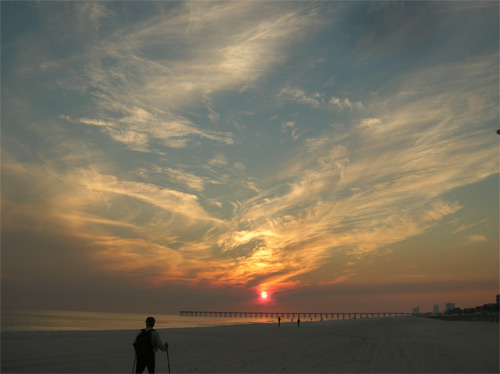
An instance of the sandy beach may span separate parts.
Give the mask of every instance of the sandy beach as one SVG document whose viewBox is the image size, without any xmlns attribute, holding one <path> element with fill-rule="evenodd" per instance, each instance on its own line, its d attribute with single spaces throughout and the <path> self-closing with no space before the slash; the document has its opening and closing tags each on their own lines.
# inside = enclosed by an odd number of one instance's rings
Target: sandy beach
<svg viewBox="0 0 500 374">
<path fill-rule="evenodd" d="M 169 329 L 159 330 L 163 341 L 168 341 L 171 370 L 177 373 L 361 373 L 461 373 L 499 373 L 499 327 L 497 323 L 477 322 L 451 322 L 422 318 L 404 317 L 337 321 L 303 322 L 299 328 L 295 323 L 282 323 L 281 328 L 274 324 L 255 324 L 199 328 Z M 85 373 L 132 373 L 134 358 L 132 344 L 136 331 L 88 331 L 83 332 L 16 332 L 2 333 L 2 373 L 55 373 L 62 372 Z M 157 373 L 168 373 L 166 353 L 157 352 Z"/>
</svg>

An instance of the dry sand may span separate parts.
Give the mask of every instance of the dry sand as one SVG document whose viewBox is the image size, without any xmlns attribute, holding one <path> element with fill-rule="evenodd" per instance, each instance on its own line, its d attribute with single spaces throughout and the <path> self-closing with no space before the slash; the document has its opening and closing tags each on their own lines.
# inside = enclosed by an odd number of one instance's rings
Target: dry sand
<svg viewBox="0 0 500 374">
<path fill-rule="evenodd" d="M 274 324 L 260 324 L 214 327 L 159 330 L 162 339 L 170 344 L 169 354 L 172 373 L 273 373 L 277 372 L 290 373 L 436 373 L 440 372 L 499 373 L 499 325 L 495 323 L 479 322 L 451 322 L 422 318 L 404 317 L 337 321 L 303 322 L 299 329 L 295 323 L 282 323 L 281 328 Z M 63 372 L 86 373 L 131 373 L 134 359 L 132 344 L 136 331 L 95 331 L 89 332 L 20 332 L 2 334 L 2 373 L 52 373 Z M 168 373 L 166 353 L 157 352 L 157 373 Z"/>
</svg>

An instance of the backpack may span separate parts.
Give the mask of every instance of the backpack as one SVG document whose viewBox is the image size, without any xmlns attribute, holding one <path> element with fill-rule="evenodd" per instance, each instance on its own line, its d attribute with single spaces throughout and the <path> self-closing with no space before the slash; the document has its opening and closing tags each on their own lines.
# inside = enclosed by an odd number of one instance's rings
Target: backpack
<svg viewBox="0 0 500 374">
<path fill-rule="evenodd" d="M 151 335 L 151 331 L 155 331 L 153 330 L 147 331 L 143 328 L 139 334 L 138 334 L 134 343 L 134 348 L 137 356 L 146 356 L 153 355 L 154 353 L 152 339 Z"/>
</svg>

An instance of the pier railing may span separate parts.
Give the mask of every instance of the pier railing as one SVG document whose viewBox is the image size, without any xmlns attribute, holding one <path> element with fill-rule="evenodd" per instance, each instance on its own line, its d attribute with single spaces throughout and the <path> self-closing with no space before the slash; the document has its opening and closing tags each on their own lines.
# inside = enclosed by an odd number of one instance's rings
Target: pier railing
<svg viewBox="0 0 500 374">
<path fill-rule="evenodd" d="M 402 317 L 407 317 L 412 315 L 411 313 L 393 312 L 368 313 L 328 312 L 239 312 L 217 311 L 180 311 L 178 315 L 185 317 L 204 317 L 227 318 L 289 318 L 296 319 L 294 318 L 335 319 L 350 319 L 373 318 Z"/>
</svg>

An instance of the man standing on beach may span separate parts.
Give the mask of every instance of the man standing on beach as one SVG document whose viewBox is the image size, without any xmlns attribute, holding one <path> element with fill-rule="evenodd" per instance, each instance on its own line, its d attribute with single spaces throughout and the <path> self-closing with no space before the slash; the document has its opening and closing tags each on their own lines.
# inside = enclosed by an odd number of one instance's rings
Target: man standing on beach
<svg viewBox="0 0 500 374">
<path fill-rule="evenodd" d="M 148 369 L 148 373 L 155 373 L 155 354 L 157 350 L 167 351 L 168 347 L 168 343 L 162 344 L 158 331 L 154 330 L 155 320 L 153 317 L 148 317 L 145 322 L 147 327 L 141 331 L 136 337 L 133 344 L 136 352 L 136 369 L 135 373 L 142 373 L 147 366 Z"/>
</svg>

